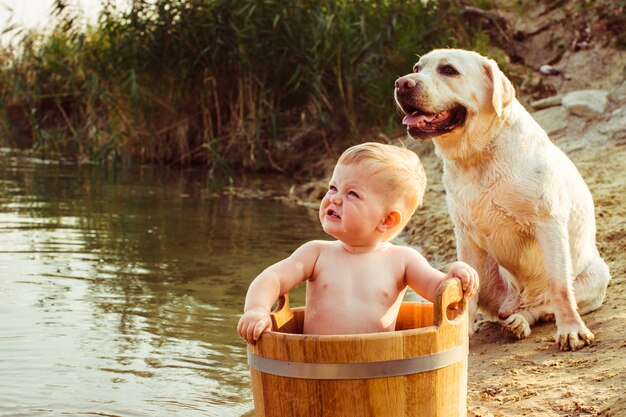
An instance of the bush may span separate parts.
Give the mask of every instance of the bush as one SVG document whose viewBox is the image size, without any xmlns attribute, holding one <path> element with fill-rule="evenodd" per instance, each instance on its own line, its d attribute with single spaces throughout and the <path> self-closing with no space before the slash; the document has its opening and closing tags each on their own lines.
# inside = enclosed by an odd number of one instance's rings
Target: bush
<svg viewBox="0 0 626 417">
<path fill-rule="evenodd" d="M 76 25 L 77 17 L 61 0 L 56 1 L 59 22 L 49 36 L 29 35 L 16 51 L 4 51 L 0 80 L 3 121 L 1 134 L 14 145 L 34 148 L 50 154 L 72 155 L 80 159 L 122 159 L 185 164 L 199 162 L 215 168 L 274 169 L 291 170 L 312 151 L 321 154 L 377 131 L 388 130 L 397 123 L 392 96 L 393 80 L 410 69 L 417 53 L 444 46 L 471 47 L 485 38 L 462 20 L 457 1 L 313 0 L 175 0 L 135 1 L 128 12 L 106 5 L 96 26 L 85 30 Z"/>
</svg>

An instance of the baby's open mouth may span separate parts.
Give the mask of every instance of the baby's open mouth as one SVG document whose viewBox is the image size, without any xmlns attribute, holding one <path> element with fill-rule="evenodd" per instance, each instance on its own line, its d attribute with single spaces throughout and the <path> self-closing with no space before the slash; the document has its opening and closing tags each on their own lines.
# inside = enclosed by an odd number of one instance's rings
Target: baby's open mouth
<svg viewBox="0 0 626 417">
<path fill-rule="evenodd" d="M 341 218 L 336 211 L 332 210 L 333 209 L 328 209 L 326 214 L 329 216 L 339 219 L 341 219 Z"/>
</svg>

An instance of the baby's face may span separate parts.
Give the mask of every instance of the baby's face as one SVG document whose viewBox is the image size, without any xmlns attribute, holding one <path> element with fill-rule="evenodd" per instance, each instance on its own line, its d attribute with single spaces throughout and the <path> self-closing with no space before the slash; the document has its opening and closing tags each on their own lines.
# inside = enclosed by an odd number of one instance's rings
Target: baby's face
<svg viewBox="0 0 626 417">
<path fill-rule="evenodd" d="M 354 164 L 337 164 L 329 184 L 329 188 L 320 205 L 319 216 L 324 231 L 337 239 L 353 245 L 368 245 L 381 237 L 377 229 L 384 220 L 386 215 L 385 199 L 376 189 L 374 180 L 366 170 Z"/>
</svg>

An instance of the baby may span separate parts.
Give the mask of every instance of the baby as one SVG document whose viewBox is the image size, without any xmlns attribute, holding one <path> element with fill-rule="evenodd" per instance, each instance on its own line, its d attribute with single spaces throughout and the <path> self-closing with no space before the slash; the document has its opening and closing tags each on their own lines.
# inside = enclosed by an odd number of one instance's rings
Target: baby
<svg viewBox="0 0 626 417">
<path fill-rule="evenodd" d="M 430 266 L 426 259 L 415 249 L 390 243 L 401 231 L 422 201 L 426 183 L 425 172 L 416 154 L 400 147 L 377 143 L 364 143 L 350 148 L 341 155 L 334 170 L 327 192 L 320 205 L 319 216 L 323 230 L 337 240 L 331 241 L 314 240 L 303 244 L 287 258 L 270 266 L 254 279 L 247 292 L 243 314 L 237 326 L 238 334 L 250 343 L 258 340 L 263 331 L 271 327 L 270 310 L 279 296 L 286 293 L 303 281 L 307 281 L 304 334 L 351 334 L 393 331 L 407 285 L 429 301 L 434 301 L 436 290 L 442 281 L 455 277 L 461 279 L 465 300 L 469 299 L 478 289 L 478 273 L 464 262 L 454 262 L 446 274 Z"/>
</svg>

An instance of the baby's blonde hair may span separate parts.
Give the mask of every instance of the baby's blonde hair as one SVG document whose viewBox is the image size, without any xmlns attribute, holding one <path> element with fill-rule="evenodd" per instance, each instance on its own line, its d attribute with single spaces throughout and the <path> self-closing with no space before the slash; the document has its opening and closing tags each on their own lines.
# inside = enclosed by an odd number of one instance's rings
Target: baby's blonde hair
<svg viewBox="0 0 626 417">
<path fill-rule="evenodd" d="M 378 191 L 394 199 L 390 203 L 400 201 L 403 205 L 403 219 L 400 230 L 405 226 L 415 211 L 422 203 L 426 185 L 426 176 L 425 171 L 417 155 L 408 149 L 392 145 L 373 142 L 367 142 L 348 148 L 340 157 L 337 164 L 349 165 L 355 164 L 366 169 L 374 178 L 374 183 Z"/>
</svg>

